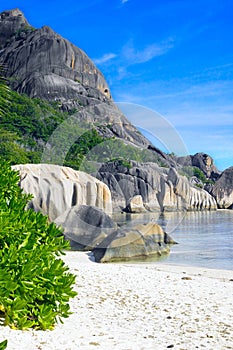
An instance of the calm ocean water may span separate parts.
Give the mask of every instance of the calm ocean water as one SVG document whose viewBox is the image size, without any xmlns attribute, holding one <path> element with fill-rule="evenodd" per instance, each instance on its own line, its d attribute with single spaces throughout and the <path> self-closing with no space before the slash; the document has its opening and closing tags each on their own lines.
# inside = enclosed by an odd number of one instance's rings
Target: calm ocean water
<svg viewBox="0 0 233 350">
<path fill-rule="evenodd" d="M 170 254 L 158 260 L 153 259 L 152 263 L 164 263 L 169 264 L 195 266 L 209 268 L 233 270 L 233 210 L 217 210 L 219 211 L 203 212 L 175 213 L 167 213 L 163 215 L 148 213 L 150 214 L 128 215 L 124 214 L 116 220 L 123 225 L 133 226 L 138 223 L 145 223 L 152 220 L 160 224 L 171 237 L 180 244 L 172 246 Z"/>
</svg>

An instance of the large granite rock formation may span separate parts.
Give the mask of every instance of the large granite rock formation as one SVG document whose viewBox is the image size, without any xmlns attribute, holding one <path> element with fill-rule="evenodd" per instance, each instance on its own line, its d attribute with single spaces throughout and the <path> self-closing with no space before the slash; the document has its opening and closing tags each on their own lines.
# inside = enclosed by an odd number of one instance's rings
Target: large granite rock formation
<svg viewBox="0 0 233 350">
<path fill-rule="evenodd" d="M 46 26 L 39 29 L 31 27 L 20 10 L 17 9 L 4 12 L 0 15 L 0 24 L 1 62 L 5 63 L 6 72 L 7 76 L 11 77 L 11 86 L 17 91 L 26 93 L 31 97 L 38 97 L 46 99 L 55 99 L 62 97 L 65 99 L 77 98 L 77 95 L 88 95 L 84 86 L 94 89 L 89 95 L 93 94 L 92 98 L 104 100 L 104 96 L 110 97 L 109 88 L 102 74 L 84 52 L 56 33 L 50 27 Z"/>
<path fill-rule="evenodd" d="M 51 101 L 57 101 L 63 110 L 76 111 L 73 116 L 78 125 L 83 121 L 92 127 L 96 128 L 100 134 L 106 138 L 116 137 L 122 139 L 125 143 L 147 149 L 151 152 L 168 168 L 173 166 L 178 169 L 183 166 L 195 166 L 201 169 L 207 177 L 215 182 L 220 174 L 214 165 L 212 158 L 202 152 L 193 156 L 176 158 L 168 156 L 154 146 L 141 134 L 137 130 L 118 109 L 112 100 L 108 85 L 100 71 L 83 51 L 46 26 L 36 30 L 29 24 L 20 10 L 16 9 L 0 13 L 0 65 L 4 65 L 4 73 L 9 80 L 12 88 L 21 93 L 25 93 L 32 97 L 37 97 Z M 156 164 L 135 165 L 131 169 L 122 171 L 113 167 L 108 169 L 108 165 L 102 167 L 98 177 L 108 185 L 113 195 L 115 207 L 125 208 L 134 196 L 141 195 L 144 207 L 149 210 L 157 211 L 172 210 L 188 210 L 211 209 L 216 207 L 215 200 L 204 191 L 192 186 L 182 177 L 175 175 L 164 168 L 159 168 Z M 49 139 L 47 150 L 53 149 L 53 142 Z M 43 163 L 51 160 L 45 157 Z M 212 187 L 209 185 L 211 194 Z"/>
<path fill-rule="evenodd" d="M 116 136 L 145 148 L 152 144 L 129 122 L 112 101 L 108 85 L 102 74 L 86 54 L 80 49 L 67 40 L 62 37 L 47 26 L 37 29 L 31 27 L 20 10 L 16 9 L 14 10 L 6 11 L 0 14 L 0 64 L 4 66 L 4 74 L 7 77 L 12 88 L 20 93 L 25 93 L 30 97 L 36 97 L 52 101 L 57 101 L 63 110 L 76 111 L 74 114 L 77 120 L 85 121 L 92 124 L 103 136 L 110 137 Z"/>
<path fill-rule="evenodd" d="M 52 221 L 69 209 L 74 206 L 83 204 L 86 205 L 91 205 L 101 209 L 107 213 L 112 213 L 112 208 L 111 193 L 106 185 L 92 176 L 80 171 L 76 171 L 70 168 L 49 164 L 26 164 L 13 166 L 12 168 L 19 171 L 20 179 L 20 185 L 23 190 L 34 197 L 28 205 L 36 211 L 41 211 L 44 215 L 48 215 L 49 219 Z"/>
<path fill-rule="evenodd" d="M 178 164 L 182 166 L 193 166 L 198 168 L 204 173 L 206 177 L 214 181 L 216 181 L 220 175 L 221 173 L 217 168 L 214 163 L 214 159 L 207 154 L 203 153 L 197 153 L 194 155 L 187 156 L 183 157 L 180 157 L 176 158 Z"/>
<path fill-rule="evenodd" d="M 19 9 L 13 9 L 15 10 L 6 11 L 0 14 L 0 49 L 11 44 L 11 41 L 15 39 L 21 35 L 23 36 L 21 30 L 30 29 L 30 26 L 23 14 Z"/>
<path fill-rule="evenodd" d="M 169 246 L 175 243 L 162 229 L 159 225 L 151 222 L 145 225 L 141 224 L 134 227 L 130 229 L 121 228 L 115 231 L 103 240 L 100 246 L 96 247 L 93 252 L 96 262 L 108 262 L 121 261 L 139 258 L 141 259 L 156 255 L 158 256 L 169 253 Z"/>
<path fill-rule="evenodd" d="M 159 168 L 155 163 L 148 163 L 140 164 L 135 162 L 131 162 L 131 168 L 124 167 L 116 161 L 104 164 L 99 170 L 97 177 L 102 181 L 107 184 L 112 194 L 113 205 L 115 210 L 129 209 L 128 204 L 131 198 L 141 195 L 144 207 L 150 211 L 160 211 L 205 210 L 213 210 L 217 208 L 216 200 L 206 191 L 191 185 L 186 177 L 179 175 L 175 168 L 165 169 L 167 168 Z"/>
<path fill-rule="evenodd" d="M 95 246 L 100 245 L 102 241 L 114 231 L 117 229 L 117 224 L 102 210 L 96 207 L 92 206 L 82 205 L 77 205 L 79 206 L 74 206 L 68 209 L 62 214 L 53 221 L 59 226 L 63 227 L 64 231 L 65 237 L 71 241 L 71 246 L 73 249 L 90 250 L 94 248 Z"/>
<path fill-rule="evenodd" d="M 233 166 L 231 167 L 226 169 L 221 175 L 214 185 L 212 190 L 212 194 L 215 198 L 218 204 L 219 208 L 224 209 L 233 209 Z"/>
</svg>

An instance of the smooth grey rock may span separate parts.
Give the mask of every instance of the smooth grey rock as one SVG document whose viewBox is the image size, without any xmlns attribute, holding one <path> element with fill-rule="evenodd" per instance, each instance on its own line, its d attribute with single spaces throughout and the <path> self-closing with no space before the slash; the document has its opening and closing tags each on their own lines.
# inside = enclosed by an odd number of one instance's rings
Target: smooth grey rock
<svg viewBox="0 0 233 350">
<path fill-rule="evenodd" d="M 63 226 L 65 237 L 71 241 L 71 247 L 78 249 L 90 250 L 95 247 L 99 245 L 107 236 L 117 229 L 117 224 L 102 210 L 98 208 L 92 206 L 82 205 L 74 206 L 67 210 L 61 215 L 55 219 L 55 223 L 59 226 Z"/>
<path fill-rule="evenodd" d="M 25 28 L 29 27 L 29 24 L 25 18 L 22 12 L 18 9 L 14 9 L 12 10 L 6 11 L 0 14 L 0 49 L 6 45 L 10 45 L 12 41 L 17 39 L 17 34 L 19 39 L 20 37 L 20 31 L 21 31 Z"/>
<path fill-rule="evenodd" d="M 166 254 L 170 252 L 169 246 L 176 243 L 162 230 L 162 228 L 158 225 L 152 222 L 144 225 L 140 224 L 130 229 L 128 228 L 121 228 L 111 234 L 102 241 L 101 246 L 93 249 L 93 253 L 96 262 L 109 262 L 129 260 L 138 258 L 142 259 L 151 256 Z"/>
<path fill-rule="evenodd" d="M 215 198 L 220 209 L 233 209 L 233 166 L 229 168 L 225 169 L 219 178 L 213 186 L 212 190 L 212 194 Z"/>
<path fill-rule="evenodd" d="M 52 222 L 54 220 L 68 209 L 79 204 L 90 205 L 103 209 L 107 213 L 112 213 L 112 208 L 111 193 L 106 185 L 90 175 L 80 171 L 76 171 L 70 168 L 51 164 L 25 164 L 12 166 L 13 169 L 19 171 L 21 188 L 28 194 L 32 194 L 34 198 L 30 201 L 29 206 L 36 211 L 40 211 L 45 215 L 47 215 Z"/>
<path fill-rule="evenodd" d="M 197 154 L 183 157 L 177 157 L 176 159 L 178 164 L 182 165 L 183 166 L 194 166 L 198 168 L 204 173 L 206 177 L 214 181 L 216 181 L 220 175 L 221 173 L 217 168 L 214 163 L 214 159 L 207 154 L 203 153 L 195 153 Z"/>
<path fill-rule="evenodd" d="M 77 121 L 85 121 L 96 126 L 97 130 L 104 136 L 109 137 L 117 137 L 141 146 L 146 148 L 151 144 L 125 117 L 113 102 L 111 98 L 111 94 L 107 83 L 102 74 L 84 51 L 79 48 L 55 32 L 47 26 L 37 29 L 31 27 L 20 10 L 17 9 L 13 11 L 6 11 L 0 14 L 0 42 L 1 46 L 0 57 L 0 64 L 5 67 L 4 74 L 9 80 L 11 88 L 21 93 L 25 93 L 30 97 L 35 97 L 58 102 L 63 110 L 72 111 L 77 119 Z"/>
<path fill-rule="evenodd" d="M 173 167 L 168 170 L 164 168 L 159 168 L 155 163 L 141 163 L 132 162 L 132 167 L 129 169 L 120 165 L 116 162 L 111 162 L 103 165 L 98 171 L 97 178 L 106 183 L 110 190 L 112 195 L 113 207 L 114 211 L 122 210 L 127 206 L 131 198 L 139 195 L 142 197 L 143 205 L 148 211 L 176 211 L 199 210 L 215 210 L 217 206 L 215 199 L 206 191 L 191 185 L 186 177 L 179 175 L 176 169 Z"/>
<path fill-rule="evenodd" d="M 132 198 L 130 198 L 129 202 L 125 210 L 126 212 L 131 213 L 141 213 L 146 212 L 146 210 L 143 204 L 142 196 L 141 195 L 137 195 Z"/>
</svg>

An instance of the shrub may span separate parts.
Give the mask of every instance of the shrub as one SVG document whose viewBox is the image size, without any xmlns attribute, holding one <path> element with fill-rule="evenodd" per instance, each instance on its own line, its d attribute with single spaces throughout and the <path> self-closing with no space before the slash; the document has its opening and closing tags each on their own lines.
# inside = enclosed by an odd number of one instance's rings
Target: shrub
<svg viewBox="0 0 233 350">
<path fill-rule="evenodd" d="M 8 344 L 7 340 L 4 340 L 4 341 L 0 343 L 0 350 L 5 350 L 7 347 L 7 342 Z"/>
<path fill-rule="evenodd" d="M 59 256 L 63 253 L 63 249 L 69 249 L 69 243 L 65 240 L 61 231 L 56 227 L 54 223 L 49 223 L 47 217 L 43 216 L 40 212 L 35 213 L 32 209 L 24 210 L 31 196 L 24 194 L 18 185 L 19 179 L 18 173 L 12 170 L 7 162 L 2 162 L 0 169 L 0 310 L 3 315 L 5 320 L 4 324 L 16 329 L 24 329 L 32 327 L 36 329 L 52 329 L 58 320 L 62 321 L 62 317 L 68 317 L 70 313 L 68 301 L 77 294 L 71 289 L 75 281 L 75 276 L 68 272 L 68 268 Z"/>
</svg>

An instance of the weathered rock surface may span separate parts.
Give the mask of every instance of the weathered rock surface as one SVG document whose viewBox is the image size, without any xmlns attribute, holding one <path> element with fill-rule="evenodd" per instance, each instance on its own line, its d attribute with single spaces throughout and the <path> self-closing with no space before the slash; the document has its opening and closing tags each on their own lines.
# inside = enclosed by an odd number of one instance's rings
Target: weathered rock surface
<svg viewBox="0 0 233 350">
<path fill-rule="evenodd" d="M 112 208 L 111 193 L 106 185 L 90 175 L 83 172 L 77 171 L 67 167 L 49 164 L 26 164 L 22 165 L 16 165 L 11 168 L 19 171 L 21 188 L 27 193 L 32 194 L 34 198 L 30 202 L 29 206 L 36 211 L 41 211 L 44 215 L 48 215 L 49 219 L 52 221 L 69 209 L 74 206 L 83 204 L 86 205 L 91 205 L 104 210 L 107 213 L 112 213 Z"/>
<path fill-rule="evenodd" d="M 63 226 L 65 237 L 71 241 L 71 247 L 78 249 L 90 250 L 101 243 L 107 236 L 117 229 L 117 224 L 102 210 L 98 208 L 92 206 L 82 205 L 78 205 L 66 210 L 62 215 L 55 219 L 55 223 L 59 226 Z"/>
<path fill-rule="evenodd" d="M 129 199 L 129 202 L 126 208 L 126 211 L 130 213 L 141 213 L 146 212 L 146 210 L 143 204 L 143 200 L 141 195 L 137 195 L 132 198 Z"/>
<path fill-rule="evenodd" d="M 206 177 L 215 181 L 217 180 L 221 173 L 217 168 L 214 163 L 214 159 L 207 154 L 203 153 L 197 153 L 194 155 L 187 156 L 183 157 L 180 157 L 176 158 L 178 164 L 182 165 L 183 166 L 194 166 L 198 168 L 204 173 Z"/>
<path fill-rule="evenodd" d="M 192 186 L 189 182 L 187 178 L 178 174 L 175 168 L 170 168 L 168 175 L 165 179 L 163 186 L 163 191 L 159 195 L 163 204 L 163 210 L 165 211 L 188 210 L 188 211 L 199 210 L 213 210 L 217 209 L 217 205 L 215 199 L 206 191 L 202 189 Z"/>
<path fill-rule="evenodd" d="M 6 11 L 0 14 L 0 49 L 5 46 L 10 44 L 12 40 L 13 39 L 20 35 L 20 31 L 21 29 L 29 27 L 29 24 L 26 19 L 22 13 L 19 9 L 12 9 L 14 10 Z"/>
<path fill-rule="evenodd" d="M 137 130 L 125 117 L 112 101 L 108 85 L 102 74 L 86 54 L 80 49 L 67 40 L 62 37 L 47 26 L 37 29 L 31 27 L 20 10 L 16 9 L 10 11 L 6 11 L 0 14 L 0 63 L 5 67 L 4 72 L 12 88 L 20 93 L 25 93 L 30 97 L 36 97 L 52 101 L 56 101 L 60 104 L 62 109 L 72 111 L 76 110 L 75 117 L 78 120 L 85 121 L 93 124 L 102 135 L 109 138 L 115 136 L 136 144 L 146 149 L 151 143 L 142 135 Z"/>
<path fill-rule="evenodd" d="M 102 74 L 86 54 L 80 49 L 46 26 L 39 29 L 32 28 L 20 10 L 16 9 L 0 13 L 0 64 L 4 65 L 4 74 L 8 77 L 12 88 L 21 93 L 25 93 L 32 97 L 37 97 L 52 101 L 57 101 L 63 110 L 76 111 L 73 115 L 78 125 L 83 121 L 96 128 L 100 134 L 106 138 L 115 137 L 122 139 L 126 143 L 148 149 L 158 156 L 159 160 L 168 167 L 195 166 L 200 168 L 208 178 L 214 181 L 219 177 L 220 173 L 215 166 L 211 157 L 203 153 L 199 153 L 189 157 L 170 157 L 155 147 L 141 134 L 135 128 L 119 110 L 112 100 L 108 85 Z M 157 211 L 176 210 L 189 210 L 212 209 L 216 207 L 216 203 L 211 196 L 188 183 L 185 179 L 180 176 L 169 175 L 167 170 L 160 168 L 154 163 L 140 165 L 135 164 L 130 170 L 103 166 L 98 176 L 102 180 L 108 185 L 113 195 L 114 206 L 123 209 L 128 205 L 130 198 L 140 195 L 142 197 L 143 205 L 147 210 Z M 48 150 L 53 147 L 50 140 L 47 145 Z M 42 161 L 49 163 L 49 158 Z M 212 192 L 212 186 L 207 190 Z"/>
<path fill-rule="evenodd" d="M 48 26 L 37 29 L 30 27 L 22 12 L 17 9 L 1 13 L 0 18 L 1 41 L 2 46 L 1 61 L 7 63 L 6 67 L 8 76 L 13 78 L 11 82 L 14 89 L 20 92 L 26 93 L 31 97 L 38 97 L 47 99 L 60 97 L 62 93 L 69 97 L 74 97 L 85 92 L 83 85 L 95 89 L 92 93 L 97 99 L 101 97 L 103 100 L 105 95 L 110 97 L 109 88 L 102 74 L 84 52 L 56 33 Z M 8 41 L 4 43 L 6 36 Z"/>
<path fill-rule="evenodd" d="M 186 177 L 180 176 L 174 168 L 167 169 L 165 168 L 159 168 L 155 163 L 148 163 L 140 164 L 135 162 L 131 162 L 132 168 L 123 167 L 116 162 L 110 162 L 101 166 L 97 175 L 98 179 L 107 184 L 112 194 L 113 205 L 115 211 L 124 209 L 128 204 L 131 198 L 139 195 L 142 197 L 143 205 L 148 211 L 159 211 L 202 210 L 213 210 L 217 208 L 216 200 L 207 192 L 191 185 Z"/>
<path fill-rule="evenodd" d="M 169 245 L 175 243 L 162 229 L 159 225 L 151 222 L 145 225 L 141 224 L 134 227 L 130 229 L 119 229 L 111 234 L 105 239 L 102 242 L 100 246 L 93 249 L 93 252 L 96 262 L 109 262 L 126 260 L 140 258 L 144 258 L 155 255 L 160 255 L 169 253 Z"/>
<path fill-rule="evenodd" d="M 215 198 L 218 204 L 219 208 L 224 209 L 233 209 L 233 166 L 231 167 L 226 169 L 221 175 L 214 185 L 212 189 L 212 194 Z"/>
</svg>

